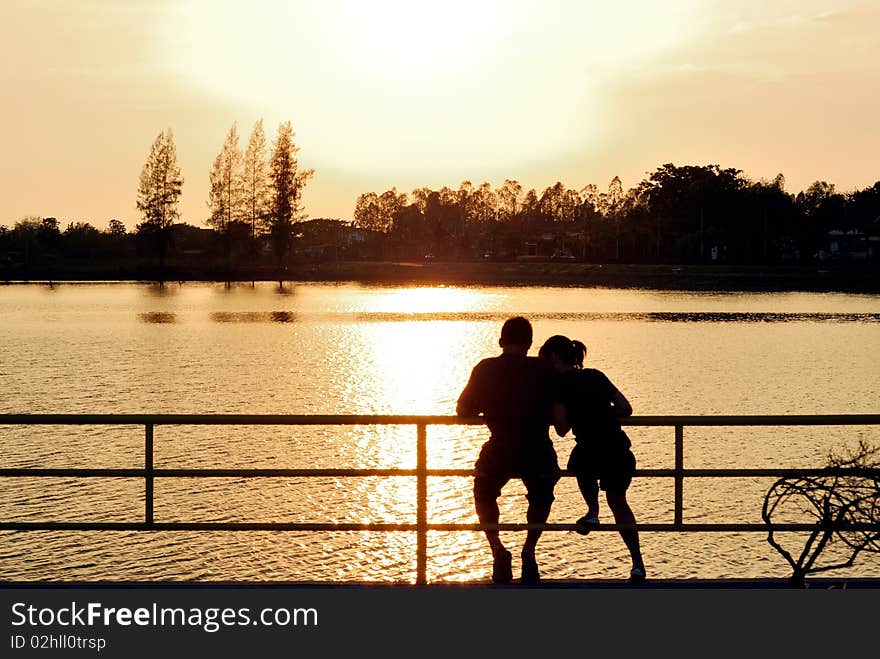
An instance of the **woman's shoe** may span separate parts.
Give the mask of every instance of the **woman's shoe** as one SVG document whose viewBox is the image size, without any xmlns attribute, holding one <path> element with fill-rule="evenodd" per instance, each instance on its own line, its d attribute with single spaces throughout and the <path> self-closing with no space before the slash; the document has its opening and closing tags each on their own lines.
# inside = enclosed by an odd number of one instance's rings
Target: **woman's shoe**
<svg viewBox="0 0 880 659">
<path fill-rule="evenodd" d="M 585 536 L 589 534 L 593 527 L 597 526 L 600 522 L 599 518 L 595 515 L 585 515 L 585 516 L 577 520 L 576 524 L 579 528 L 575 531 L 579 534 Z"/>
</svg>

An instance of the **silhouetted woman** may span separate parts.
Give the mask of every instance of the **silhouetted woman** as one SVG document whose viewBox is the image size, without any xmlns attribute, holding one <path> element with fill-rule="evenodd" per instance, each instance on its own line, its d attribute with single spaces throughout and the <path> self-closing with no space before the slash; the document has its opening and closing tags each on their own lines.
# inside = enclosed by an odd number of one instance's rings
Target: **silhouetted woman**
<svg viewBox="0 0 880 659">
<path fill-rule="evenodd" d="M 569 458 L 567 468 L 575 473 L 579 488 L 588 507 L 587 513 L 575 523 L 582 529 L 578 533 L 587 535 L 591 527 L 599 523 L 599 489 L 605 490 L 607 502 L 617 524 L 635 524 L 635 517 L 626 499 L 626 491 L 630 485 L 635 467 L 635 458 L 630 449 L 631 442 L 621 427 L 619 419 L 632 414 L 632 407 L 626 398 L 600 370 L 582 367 L 587 350 L 585 344 L 560 335 L 549 337 L 538 353 L 552 363 L 557 373 L 557 403 L 554 410 L 554 426 L 560 437 L 572 430 L 576 443 Z M 632 559 L 631 579 L 637 581 L 645 579 L 645 568 L 641 553 L 638 533 L 635 529 L 619 531 Z"/>
</svg>

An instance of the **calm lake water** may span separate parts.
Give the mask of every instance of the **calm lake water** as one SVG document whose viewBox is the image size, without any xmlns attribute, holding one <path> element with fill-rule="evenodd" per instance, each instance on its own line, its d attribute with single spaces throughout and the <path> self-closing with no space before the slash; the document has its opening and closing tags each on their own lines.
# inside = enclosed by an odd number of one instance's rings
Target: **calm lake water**
<svg viewBox="0 0 880 659">
<path fill-rule="evenodd" d="M 454 414 L 455 402 L 476 360 L 496 354 L 498 331 L 506 316 L 523 313 L 534 322 L 536 347 L 557 332 L 586 341 L 590 365 L 602 369 L 633 403 L 635 414 L 808 414 L 877 413 L 880 378 L 880 295 L 722 293 L 718 294 L 601 289 L 473 287 L 386 287 L 324 284 L 233 286 L 189 283 L 160 287 L 134 283 L 0 286 L 0 413 L 137 413 Z M 409 533 L 40 532 L 0 532 L 0 580 L 193 580 L 407 580 L 415 577 L 415 537 Z M 415 522 L 413 478 L 396 478 L 163 479 L 156 481 L 156 521 Z M 415 431 L 407 427 L 157 427 L 154 463 L 163 468 L 415 467 Z M 685 429 L 686 467 L 821 467 L 829 450 L 853 445 L 860 438 L 880 443 L 880 427 Z M 0 518 L 4 521 L 138 521 L 143 515 L 141 479 L 16 479 L 0 478 Z M 788 568 L 761 533 L 708 534 L 643 533 L 642 542 L 650 577 L 666 578 L 787 576 Z M 0 464 L 4 467 L 142 467 L 143 427 L 0 427 Z M 538 560 L 545 578 L 627 577 L 630 564 L 617 534 L 552 532 L 541 539 Z M 759 522 L 763 495 L 772 481 L 765 479 L 691 479 L 685 483 L 685 521 L 708 523 Z M 488 579 L 491 560 L 481 533 L 430 533 L 429 580 Z M 430 468 L 471 468 L 487 432 L 481 427 L 428 428 Z M 469 478 L 429 479 L 429 519 L 442 523 L 475 523 Z M 641 478 L 630 489 L 630 500 L 639 522 L 672 522 L 672 479 Z M 673 429 L 630 428 L 633 448 L 641 468 L 673 467 Z M 561 480 L 550 522 L 571 523 L 585 511 L 572 478 Z M 501 495 L 502 521 L 524 521 L 523 488 L 514 480 Z M 865 555 L 843 575 L 880 577 L 879 557 Z M 574 442 L 553 436 L 563 466 Z M 524 534 L 507 533 L 502 539 L 518 548 Z"/>
</svg>

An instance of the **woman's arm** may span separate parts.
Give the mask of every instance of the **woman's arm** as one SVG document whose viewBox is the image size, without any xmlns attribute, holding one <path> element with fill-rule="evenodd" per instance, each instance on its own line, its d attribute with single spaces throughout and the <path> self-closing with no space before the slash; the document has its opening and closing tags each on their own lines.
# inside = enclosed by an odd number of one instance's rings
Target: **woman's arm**
<svg viewBox="0 0 880 659">
<path fill-rule="evenodd" d="M 564 404 L 555 402 L 553 410 L 553 421 L 556 432 L 561 438 L 566 435 L 570 429 L 570 426 L 567 417 Z"/>
<path fill-rule="evenodd" d="M 615 414 L 620 417 L 626 417 L 631 415 L 633 410 L 631 405 L 624 395 L 614 386 L 612 394 L 612 403 Z"/>
</svg>

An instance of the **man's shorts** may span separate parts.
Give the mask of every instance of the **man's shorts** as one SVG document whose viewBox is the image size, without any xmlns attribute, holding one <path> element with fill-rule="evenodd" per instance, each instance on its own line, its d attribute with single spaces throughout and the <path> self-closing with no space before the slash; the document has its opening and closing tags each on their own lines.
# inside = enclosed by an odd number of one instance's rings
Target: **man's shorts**
<svg viewBox="0 0 880 659">
<path fill-rule="evenodd" d="M 630 485 L 636 465 L 635 457 L 629 448 L 620 447 L 606 448 L 596 447 L 590 444 L 578 443 L 573 449 L 568 461 L 567 468 L 572 471 L 581 479 L 593 479 L 599 482 L 600 488 L 610 494 L 624 494 Z"/>
<path fill-rule="evenodd" d="M 549 438 L 546 442 L 540 442 L 518 449 L 496 441 L 490 440 L 484 444 L 475 466 L 474 493 L 475 500 L 495 500 L 500 496 L 502 488 L 510 480 L 516 478 L 521 479 L 527 491 L 526 496 L 530 503 L 538 505 L 551 505 L 554 499 L 553 489 L 561 476 L 556 453 Z"/>
</svg>

